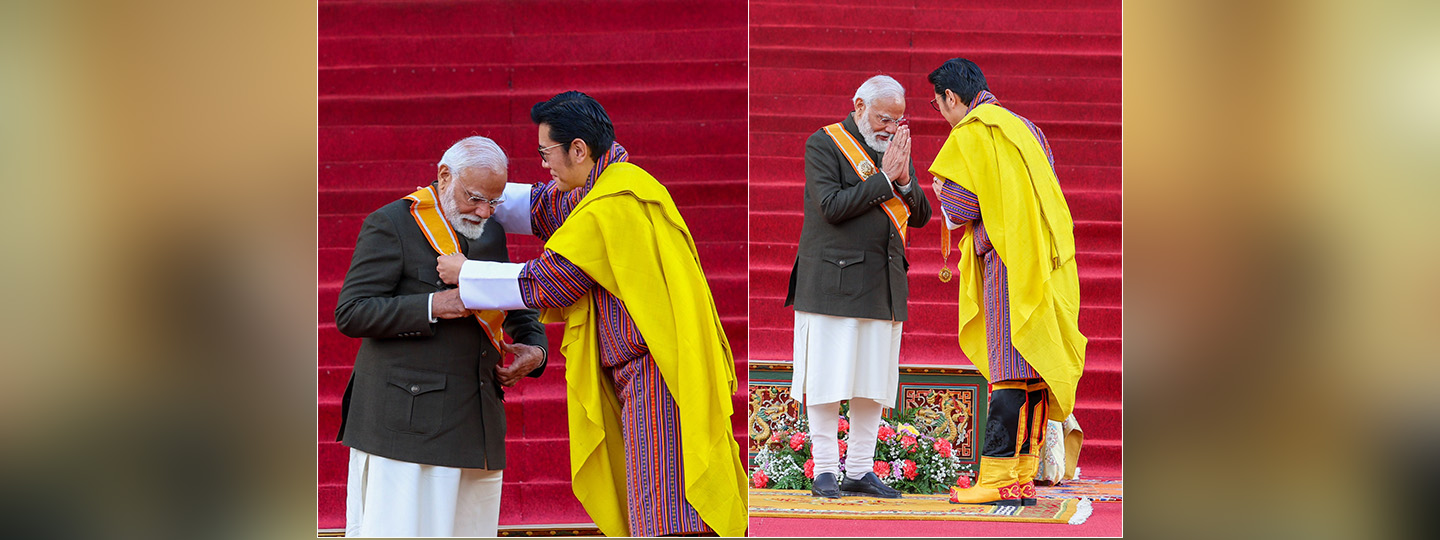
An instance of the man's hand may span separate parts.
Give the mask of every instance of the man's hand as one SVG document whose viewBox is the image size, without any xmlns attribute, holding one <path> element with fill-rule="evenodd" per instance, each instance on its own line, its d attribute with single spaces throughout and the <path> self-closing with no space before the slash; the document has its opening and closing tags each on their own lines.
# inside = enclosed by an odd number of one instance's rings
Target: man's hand
<svg viewBox="0 0 1440 540">
<path fill-rule="evenodd" d="M 497 365 L 495 369 L 496 375 L 502 386 L 509 387 L 516 385 L 519 381 L 532 371 L 540 366 L 544 360 L 544 352 L 543 348 L 517 343 L 512 344 L 501 343 L 502 352 L 513 355 L 511 363 L 507 366 Z"/>
<path fill-rule="evenodd" d="M 458 285 L 458 276 L 462 266 L 466 259 L 464 255 L 460 254 L 453 254 L 451 255 L 444 255 L 437 257 L 437 270 L 442 281 L 447 284 L 454 285 Z"/>
<path fill-rule="evenodd" d="M 439 292 L 433 294 L 431 306 L 432 314 L 436 319 L 448 319 L 461 318 L 469 315 L 470 311 L 465 307 L 459 293 L 459 289 L 450 289 Z"/>
<path fill-rule="evenodd" d="M 910 131 L 908 126 L 900 126 L 892 138 L 889 146 L 882 159 L 882 169 L 887 177 L 899 185 L 908 185 L 910 181 L 909 174 L 909 167 L 911 146 Z"/>
<path fill-rule="evenodd" d="M 933 191 L 936 197 L 938 198 L 946 181 L 938 176 L 934 176 L 932 184 Z"/>
</svg>

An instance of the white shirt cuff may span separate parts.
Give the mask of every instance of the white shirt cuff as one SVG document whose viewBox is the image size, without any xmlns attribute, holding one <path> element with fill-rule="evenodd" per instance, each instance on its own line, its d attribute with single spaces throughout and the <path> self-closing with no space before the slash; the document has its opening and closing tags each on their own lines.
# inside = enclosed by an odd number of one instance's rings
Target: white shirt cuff
<svg viewBox="0 0 1440 540">
<path fill-rule="evenodd" d="M 430 323 L 437 323 L 438 319 L 433 315 L 433 298 L 435 293 L 430 293 L 427 298 L 427 316 Z"/>
<path fill-rule="evenodd" d="M 913 189 L 914 183 L 912 178 L 912 182 L 904 185 L 894 184 L 899 192 L 899 193 L 903 194 L 907 194 Z"/>
<path fill-rule="evenodd" d="M 957 229 L 963 226 L 963 223 L 957 224 L 951 221 L 949 217 L 947 212 L 945 212 L 943 204 L 940 207 L 942 215 L 944 219 L 946 227 L 951 230 Z"/>
<path fill-rule="evenodd" d="M 467 260 L 463 263 L 459 276 L 459 289 L 462 302 L 466 308 L 474 310 L 501 310 L 522 309 L 526 307 L 522 299 L 518 283 L 518 276 L 525 264 Z"/>
<path fill-rule="evenodd" d="M 532 235 L 530 204 L 532 185 L 519 183 L 507 183 L 503 195 L 505 202 L 495 207 L 491 218 L 500 224 L 508 234 Z"/>
</svg>

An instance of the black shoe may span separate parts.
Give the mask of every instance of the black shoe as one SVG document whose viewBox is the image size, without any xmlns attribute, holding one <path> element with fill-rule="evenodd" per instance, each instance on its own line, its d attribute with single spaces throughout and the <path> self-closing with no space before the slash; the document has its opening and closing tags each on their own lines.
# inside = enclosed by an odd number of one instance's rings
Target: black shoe
<svg viewBox="0 0 1440 540">
<path fill-rule="evenodd" d="M 835 474 L 831 473 L 821 473 L 815 477 L 811 490 L 812 496 L 837 499 L 841 498 L 841 494 L 836 484 Z"/>
<path fill-rule="evenodd" d="M 858 480 L 847 477 L 839 488 L 845 495 L 856 496 L 872 496 L 882 498 L 902 498 L 902 493 L 886 485 L 872 471 Z"/>
</svg>

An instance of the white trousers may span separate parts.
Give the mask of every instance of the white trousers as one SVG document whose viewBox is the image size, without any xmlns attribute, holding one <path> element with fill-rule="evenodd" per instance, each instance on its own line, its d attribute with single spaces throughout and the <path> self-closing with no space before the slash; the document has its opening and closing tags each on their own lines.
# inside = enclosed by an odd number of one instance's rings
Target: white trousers
<svg viewBox="0 0 1440 540">
<path fill-rule="evenodd" d="M 347 492 L 346 537 L 497 536 L 503 471 L 435 466 L 400 461 L 370 454 L 351 448 Z"/>
<path fill-rule="evenodd" d="M 807 404 L 835 403 L 854 398 L 868 398 L 894 408 L 897 396 L 899 357 L 903 322 L 842 317 L 795 311 L 792 398 Z"/>
<path fill-rule="evenodd" d="M 845 475 L 857 480 L 873 470 L 874 452 L 883 407 L 879 402 L 864 398 L 850 399 L 850 429 L 847 440 L 847 454 L 845 462 Z M 812 443 L 812 456 L 815 462 L 813 471 L 817 476 L 824 472 L 834 473 L 840 480 L 840 460 L 837 436 L 840 402 L 823 403 L 806 407 Z"/>
</svg>

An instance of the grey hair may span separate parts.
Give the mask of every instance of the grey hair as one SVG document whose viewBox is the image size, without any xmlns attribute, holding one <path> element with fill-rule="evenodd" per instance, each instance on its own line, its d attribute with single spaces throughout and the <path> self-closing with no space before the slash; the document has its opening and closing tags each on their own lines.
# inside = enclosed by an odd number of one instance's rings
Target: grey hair
<svg viewBox="0 0 1440 540">
<path fill-rule="evenodd" d="M 867 107 L 872 105 L 879 98 L 891 97 L 904 100 L 904 88 L 899 82 L 887 75 L 876 75 L 866 80 L 857 90 L 852 100 L 852 105 L 855 99 L 863 99 Z"/>
<path fill-rule="evenodd" d="M 471 167 L 479 167 L 487 169 L 497 174 L 505 174 L 508 166 L 508 160 L 503 150 L 491 139 L 479 136 L 472 136 L 459 140 L 447 150 L 438 164 L 448 166 L 452 175 L 459 177 L 461 172 Z"/>
</svg>

